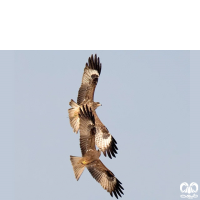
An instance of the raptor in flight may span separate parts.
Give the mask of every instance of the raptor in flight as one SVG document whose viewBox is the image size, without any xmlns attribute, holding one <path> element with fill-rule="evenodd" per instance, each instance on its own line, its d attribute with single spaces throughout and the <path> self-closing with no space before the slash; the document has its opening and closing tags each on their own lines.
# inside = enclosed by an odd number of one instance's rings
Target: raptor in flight
<svg viewBox="0 0 200 200">
<path fill-rule="evenodd" d="M 99 158 L 101 154 L 101 150 L 96 150 L 95 146 L 96 124 L 96 120 L 91 107 L 90 108 L 86 105 L 82 105 L 79 112 L 80 128 L 80 144 L 82 155 L 82 157 L 80 157 L 70 156 L 70 158 L 73 168 L 76 179 L 79 180 L 80 177 L 85 167 L 87 168 L 95 180 L 100 183 L 103 188 L 108 191 L 112 197 L 113 193 L 118 200 L 118 196 L 122 196 L 124 189 L 121 184 L 122 184 L 108 168 L 103 164 Z"/>
<path fill-rule="evenodd" d="M 79 117 L 80 110 L 79 108 L 84 105 L 87 105 L 91 110 L 94 116 L 95 120 L 96 133 L 95 136 L 95 145 L 103 152 L 104 156 L 108 155 L 109 157 L 110 158 L 115 157 L 115 153 L 116 155 L 118 149 L 116 145 L 117 143 L 113 136 L 110 134 L 107 128 L 101 121 L 98 116 L 95 109 L 101 105 L 99 102 L 94 102 L 94 94 L 96 86 L 98 82 L 99 77 L 101 73 L 101 64 L 99 59 L 95 53 L 95 55 L 93 59 L 93 55 L 90 56 L 88 60 L 84 69 L 81 86 L 80 87 L 78 93 L 77 103 L 73 100 L 71 100 L 69 104 L 72 108 L 68 110 L 70 122 L 71 127 L 72 127 L 74 132 L 78 133 L 78 131 L 80 127 L 80 115 Z"/>
</svg>

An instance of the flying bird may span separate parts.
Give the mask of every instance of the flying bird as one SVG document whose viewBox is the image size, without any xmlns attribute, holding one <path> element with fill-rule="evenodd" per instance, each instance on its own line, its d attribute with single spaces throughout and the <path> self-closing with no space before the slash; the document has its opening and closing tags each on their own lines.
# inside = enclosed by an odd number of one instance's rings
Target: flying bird
<svg viewBox="0 0 200 200">
<path fill-rule="evenodd" d="M 118 149 L 116 145 L 117 143 L 113 136 L 110 134 L 107 128 L 101 121 L 96 113 L 96 109 L 101 105 L 99 102 L 94 102 L 94 94 L 96 86 L 98 82 L 99 77 L 101 73 L 101 64 L 99 59 L 95 53 L 95 57 L 93 59 L 93 55 L 90 56 L 88 60 L 84 69 L 83 77 L 82 78 L 82 82 L 78 92 L 77 103 L 73 100 L 71 100 L 69 104 L 72 108 L 68 109 L 70 124 L 73 129 L 74 133 L 78 133 L 79 128 L 80 124 L 79 108 L 84 105 L 86 105 L 91 108 L 93 114 L 96 122 L 95 127 L 96 127 L 95 142 L 96 146 L 103 152 L 104 156 L 109 156 L 109 158 L 116 157 L 115 154 L 117 154 Z"/>
<path fill-rule="evenodd" d="M 81 175 L 85 168 L 86 167 L 89 171 L 95 180 L 100 183 L 103 188 L 108 191 L 113 198 L 113 193 L 118 200 L 118 196 L 122 196 L 124 189 L 121 184 L 122 184 L 108 168 L 103 164 L 99 158 L 101 154 L 101 150 L 96 150 L 95 145 L 96 125 L 95 121 L 95 117 L 91 108 L 90 106 L 90 109 L 87 105 L 83 105 L 80 109 L 79 115 L 80 123 L 80 144 L 82 155 L 82 157 L 80 157 L 70 156 L 70 158 L 73 168 L 75 176 L 77 180 L 78 181 Z"/>
</svg>

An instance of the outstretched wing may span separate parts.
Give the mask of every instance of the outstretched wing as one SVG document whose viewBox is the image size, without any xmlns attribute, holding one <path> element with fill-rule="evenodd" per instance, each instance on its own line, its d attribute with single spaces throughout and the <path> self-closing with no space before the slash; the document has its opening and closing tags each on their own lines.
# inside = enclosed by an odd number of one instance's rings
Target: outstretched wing
<svg viewBox="0 0 200 200">
<path fill-rule="evenodd" d="M 112 156 L 115 157 L 117 157 L 114 155 L 118 153 L 117 152 L 118 149 L 116 145 L 117 143 L 113 136 L 110 134 L 108 130 L 100 120 L 97 115 L 96 112 L 97 111 L 93 111 L 95 118 L 95 125 L 96 129 L 95 142 L 96 146 L 103 152 L 104 156 L 108 155 L 110 159 L 111 158 L 112 160 Z"/>
<path fill-rule="evenodd" d="M 88 62 L 85 67 L 82 79 L 81 87 L 79 89 L 77 101 L 77 102 L 79 106 L 82 102 L 90 100 L 91 101 L 93 101 L 94 93 L 96 86 L 98 82 L 98 79 L 100 75 L 101 71 L 101 64 L 99 60 L 99 56 L 98 59 L 96 53 L 94 59 L 92 54 L 90 58 L 89 56 Z"/>
<path fill-rule="evenodd" d="M 103 188 L 109 192 L 112 197 L 114 192 L 115 197 L 118 199 L 118 196 L 122 197 L 121 196 L 123 193 L 124 188 L 120 185 L 122 184 L 114 175 L 110 170 L 105 167 L 103 163 L 99 160 L 97 160 L 86 166 L 93 177 L 96 181 L 100 183 Z"/>
<path fill-rule="evenodd" d="M 95 120 L 94 116 L 92 113 L 91 107 L 90 110 L 87 105 L 80 107 L 80 111 L 79 115 L 80 121 L 80 144 L 82 155 L 83 157 L 87 150 L 92 149 L 96 149 L 95 146 L 95 133 L 96 135 Z"/>
</svg>

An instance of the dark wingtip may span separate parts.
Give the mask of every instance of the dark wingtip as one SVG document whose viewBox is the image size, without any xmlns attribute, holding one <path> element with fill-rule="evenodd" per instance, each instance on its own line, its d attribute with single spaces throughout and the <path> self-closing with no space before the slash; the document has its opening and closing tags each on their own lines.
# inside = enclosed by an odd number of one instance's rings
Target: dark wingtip
<svg viewBox="0 0 200 200">
<path fill-rule="evenodd" d="M 121 191 L 125 189 L 120 185 L 122 184 L 117 178 L 117 183 L 114 191 L 115 193 L 113 194 L 117 193 L 121 198 L 121 195 L 124 195 L 123 191 Z"/>
<path fill-rule="evenodd" d="M 116 145 L 117 143 L 117 142 L 113 136 L 113 140 Z"/>
<path fill-rule="evenodd" d="M 112 156 L 115 157 L 116 157 L 114 153 L 114 151 L 111 151 Z"/>
<path fill-rule="evenodd" d="M 86 67 L 87 66 L 91 69 L 97 70 L 100 76 L 101 70 L 101 65 L 99 57 L 98 58 L 96 53 L 93 59 L 93 55 L 92 53 L 91 57 L 88 58 L 88 63 L 86 63 Z"/>
<path fill-rule="evenodd" d="M 120 184 L 119 186 L 123 191 L 124 189 Z"/>
<path fill-rule="evenodd" d="M 121 184 L 122 184 L 118 179 L 116 180 Z"/>
<path fill-rule="evenodd" d="M 120 191 L 118 190 L 116 190 L 117 194 L 121 197 Z"/>
<path fill-rule="evenodd" d="M 118 154 L 117 150 L 118 150 L 117 146 L 116 145 L 116 141 L 112 136 L 112 142 L 111 142 L 109 147 L 106 151 L 110 159 L 112 159 L 112 157 L 115 157 L 116 159 L 116 154 Z"/>
<path fill-rule="evenodd" d="M 110 153 L 110 151 L 108 152 L 107 153 L 110 159 L 112 159 L 112 157 Z"/>
<path fill-rule="evenodd" d="M 118 197 L 116 191 L 113 191 L 114 194 L 117 199 L 118 199 Z"/>
</svg>

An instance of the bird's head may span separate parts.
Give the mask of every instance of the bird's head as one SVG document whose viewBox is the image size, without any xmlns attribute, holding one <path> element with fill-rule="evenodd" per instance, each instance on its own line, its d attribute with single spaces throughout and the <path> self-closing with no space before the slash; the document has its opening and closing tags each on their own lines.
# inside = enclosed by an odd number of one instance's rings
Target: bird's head
<svg viewBox="0 0 200 200">
<path fill-rule="evenodd" d="M 100 106 L 101 106 L 103 105 L 98 102 L 94 102 L 93 106 L 94 104 L 94 109 L 95 109 Z"/>
</svg>

